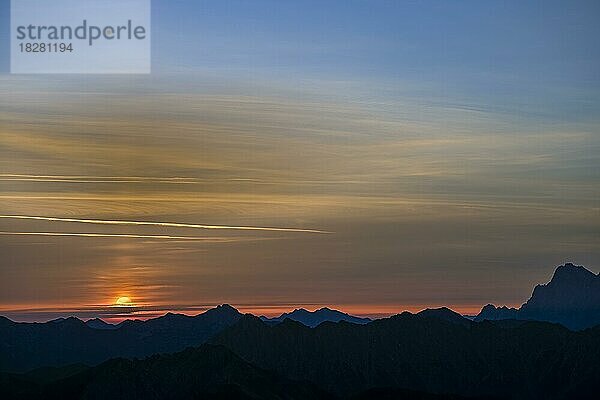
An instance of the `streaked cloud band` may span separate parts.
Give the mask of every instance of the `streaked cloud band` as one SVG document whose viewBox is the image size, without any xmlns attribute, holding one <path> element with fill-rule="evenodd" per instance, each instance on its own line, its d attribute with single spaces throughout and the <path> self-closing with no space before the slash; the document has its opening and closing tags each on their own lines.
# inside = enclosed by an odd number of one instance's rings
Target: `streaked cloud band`
<svg viewBox="0 0 600 400">
<path fill-rule="evenodd" d="M 156 226 L 182 228 L 205 229 L 239 230 L 260 231 L 291 232 L 314 233 L 322 234 L 331 233 L 326 231 L 312 229 L 292 228 L 270 227 L 247 226 L 212 225 L 163 222 L 137 221 L 121 220 L 80 219 L 76 218 L 65 218 L 41 216 L 9 215 L 0 215 L 0 218 L 9 219 L 38 220 L 46 221 L 67 222 L 93 224 L 143 226 Z"/>
<path fill-rule="evenodd" d="M 114 234 L 92 233 L 68 232 L 12 232 L 0 231 L 0 235 L 31 236 L 55 236 L 78 237 L 109 238 L 130 238 L 153 239 L 182 240 L 187 240 L 211 242 L 220 242 L 224 243 L 238 241 L 237 239 L 206 237 L 183 236 L 161 235 L 149 235 L 127 234 Z"/>
</svg>

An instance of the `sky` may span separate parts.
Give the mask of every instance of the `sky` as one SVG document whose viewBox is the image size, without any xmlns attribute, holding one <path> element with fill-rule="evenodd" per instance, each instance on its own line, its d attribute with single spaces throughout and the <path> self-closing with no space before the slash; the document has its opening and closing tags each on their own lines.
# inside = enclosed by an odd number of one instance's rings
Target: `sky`
<svg viewBox="0 0 600 400">
<path fill-rule="evenodd" d="M 112 319 L 153 317 L 169 310 L 191 314 L 227 302 L 244 311 L 272 315 L 298 307 L 333 307 L 361 315 L 379 316 L 443 305 L 471 315 L 488 303 L 517 306 L 527 300 L 535 284 L 548 282 L 556 266 L 569 261 L 600 272 L 600 24 L 600 5 L 593 1 L 556 2 L 336 1 L 152 1 L 152 73 L 148 75 L 9 75 L 7 58 L 7 1 L 0 3 L 0 174 L 0 313 L 18 321 L 44 320 L 67 315 Z M 114 307 L 117 297 L 130 296 L 134 307 Z"/>
</svg>

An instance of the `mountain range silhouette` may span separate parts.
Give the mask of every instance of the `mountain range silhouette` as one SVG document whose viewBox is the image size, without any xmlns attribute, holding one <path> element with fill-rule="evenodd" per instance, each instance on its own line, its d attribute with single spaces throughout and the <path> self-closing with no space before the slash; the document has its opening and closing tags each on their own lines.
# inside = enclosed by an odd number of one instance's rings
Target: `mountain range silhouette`
<svg viewBox="0 0 600 400">
<path fill-rule="evenodd" d="M 301 323 L 310 327 L 315 327 L 322 323 L 327 321 L 332 322 L 337 322 L 344 321 L 357 324 L 365 324 L 373 321 L 369 318 L 363 318 L 350 315 L 339 311 L 324 307 L 312 312 L 309 311 L 303 308 L 297 309 L 289 313 L 282 313 L 279 317 L 269 318 L 262 316 L 260 317 L 263 321 L 271 323 L 278 323 L 282 322 L 286 319 L 290 319 Z"/>
<path fill-rule="evenodd" d="M 557 268 L 550 282 L 544 285 L 537 285 L 534 289 L 531 298 L 519 308 L 496 307 L 490 304 L 486 305 L 476 317 L 474 321 L 512 319 L 545 321 L 559 323 L 573 330 L 580 330 L 600 324 L 600 274 L 595 274 L 581 266 L 577 266 L 571 263 L 567 263 Z"/>
<path fill-rule="evenodd" d="M 487 305 L 473 321 L 445 307 L 424 310 L 416 314 L 404 313 L 373 321 L 326 308 L 312 312 L 301 309 L 272 318 L 243 315 L 230 305 L 221 305 L 196 316 L 170 313 L 147 321 L 127 320 L 115 326 L 96 318 L 85 322 L 73 317 L 57 319 L 46 323 L 17 323 L 0 316 L 0 398 L 13 399 L 231 399 L 454 399 L 477 398 L 516 399 L 595 399 L 600 391 L 600 340 L 598 275 L 572 263 L 557 268 L 549 284 L 536 286 L 530 299 L 519 310 Z"/>
</svg>

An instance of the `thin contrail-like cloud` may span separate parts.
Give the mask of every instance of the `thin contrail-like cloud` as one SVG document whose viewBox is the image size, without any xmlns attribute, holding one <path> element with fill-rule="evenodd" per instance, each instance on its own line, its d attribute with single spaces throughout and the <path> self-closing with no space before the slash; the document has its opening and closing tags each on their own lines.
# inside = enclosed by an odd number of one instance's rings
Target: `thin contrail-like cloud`
<svg viewBox="0 0 600 400">
<path fill-rule="evenodd" d="M 135 175 L 131 176 L 91 175 L 49 175 L 27 174 L 0 174 L 0 181 L 31 182 L 88 183 L 154 183 L 177 184 L 201 184 L 215 182 L 248 183 L 266 185 L 304 185 L 313 184 L 317 185 L 324 184 L 352 184 L 375 183 L 371 180 L 367 181 L 355 180 L 282 180 L 272 179 L 266 180 L 254 178 L 242 177 L 216 178 L 176 177 L 140 176 Z"/>
<path fill-rule="evenodd" d="M 182 240 L 188 240 L 227 243 L 230 242 L 237 241 L 236 239 L 203 237 L 183 236 L 161 235 L 149 235 L 127 234 L 113 234 L 91 233 L 75 233 L 53 232 L 10 232 L 0 231 L 0 235 L 14 235 L 37 236 L 60 236 L 79 237 L 122 238 L 132 238 L 155 239 Z"/>
<path fill-rule="evenodd" d="M 173 227 L 182 228 L 209 229 L 238 230 L 263 231 L 290 232 L 317 233 L 321 234 L 332 233 L 326 231 L 310 229 L 292 228 L 268 227 L 246 226 L 212 225 L 164 222 L 135 221 L 117 220 L 82 219 L 72 218 L 64 218 L 40 216 L 8 215 L 0 215 L 0 218 L 11 219 L 41 220 L 46 221 L 69 222 L 94 224 L 117 225 L 153 226 Z"/>
<path fill-rule="evenodd" d="M 49 175 L 27 174 L 0 174 L 0 177 L 13 178 L 34 178 L 63 179 L 114 179 L 118 180 L 123 179 L 148 180 L 171 180 L 175 181 L 184 180 L 182 181 L 191 180 L 198 180 L 197 178 L 191 177 L 167 177 L 145 176 L 128 176 L 84 175 Z"/>
<path fill-rule="evenodd" d="M 49 178 L 12 178 L 0 177 L 0 180 L 4 181 L 13 182 L 50 182 L 73 183 L 157 183 L 180 184 L 193 184 L 200 183 L 195 181 L 175 180 L 147 180 L 125 179 L 112 180 L 108 179 L 71 179 Z"/>
<path fill-rule="evenodd" d="M 229 182 L 242 182 L 265 183 L 260 179 L 236 177 L 211 179 L 210 178 L 182 177 L 136 176 L 138 175 L 128 176 L 96 175 L 50 175 L 28 174 L 0 174 L 0 180 L 5 181 L 30 182 L 53 182 L 76 183 L 157 183 L 180 184 L 199 184 L 218 181 Z"/>
<path fill-rule="evenodd" d="M 104 176 L 82 175 L 54 175 L 20 174 L 0 174 L 0 180 L 9 181 L 36 182 L 53 182 L 76 183 L 158 183 L 181 184 L 195 184 L 204 182 L 200 179 L 191 177 L 164 177 L 142 176 Z"/>
</svg>

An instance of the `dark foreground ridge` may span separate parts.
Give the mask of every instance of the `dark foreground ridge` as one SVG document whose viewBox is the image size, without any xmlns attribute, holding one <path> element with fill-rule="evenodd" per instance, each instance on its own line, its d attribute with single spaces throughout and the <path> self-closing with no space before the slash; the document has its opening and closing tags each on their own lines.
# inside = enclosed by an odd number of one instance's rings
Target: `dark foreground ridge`
<svg viewBox="0 0 600 400">
<path fill-rule="evenodd" d="M 465 396 L 498 396 L 502 398 L 537 398 L 554 399 L 585 398 L 600 390 L 600 368 L 596 365 L 600 355 L 600 327 L 579 332 L 573 332 L 559 325 L 542 322 L 522 321 L 473 322 L 468 320 L 452 321 L 435 317 L 405 313 L 363 325 L 343 323 L 324 323 L 313 329 L 289 320 L 275 326 L 268 326 L 257 318 L 248 315 L 209 342 L 223 345 L 253 364 L 294 379 L 314 382 L 324 389 L 339 396 L 350 396 L 373 388 L 384 387 L 402 388 L 433 393 L 453 393 Z"/>
<path fill-rule="evenodd" d="M 251 315 L 247 315 L 203 345 L 172 354 L 155 355 L 142 360 L 113 359 L 91 368 L 79 365 L 39 370 L 24 374 L 0 373 L 0 398 L 21 399 L 179 399 L 184 398 L 237 399 L 453 399 L 474 398 L 523 399 L 594 399 L 600 389 L 600 370 L 597 365 L 600 354 L 600 327 L 576 332 L 555 324 L 526 321 L 450 321 L 436 317 L 405 313 L 363 325 L 325 322 L 313 329 L 289 319 L 273 326 Z"/>
<path fill-rule="evenodd" d="M 233 399 L 324 399 L 329 397 L 314 384 L 295 382 L 249 364 L 222 346 L 203 345 L 197 348 L 190 348 L 184 351 L 170 355 L 156 355 L 143 360 L 113 359 L 92 368 L 87 368 L 72 374 L 66 372 L 66 376 L 51 382 L 41 383 L 37 375 L 14 375 L 6 374 L 1 378 L 9 389 L 4 392 L 5 398 L 18 399 L 119 399 L 191 399 L 196 398 Z"/>
</svg>

